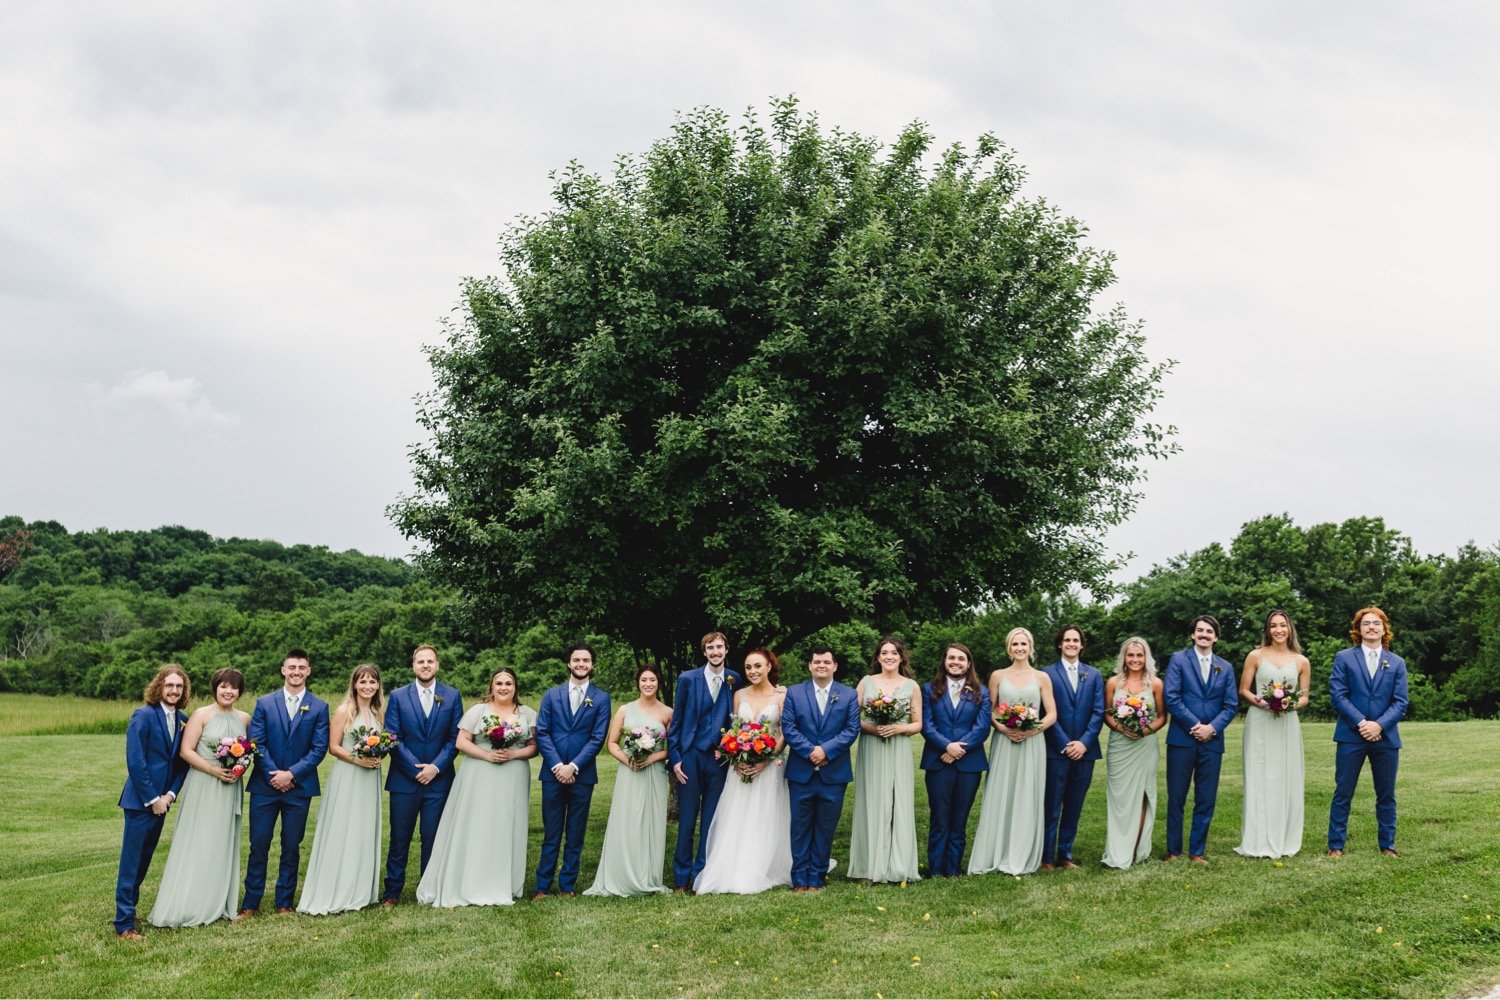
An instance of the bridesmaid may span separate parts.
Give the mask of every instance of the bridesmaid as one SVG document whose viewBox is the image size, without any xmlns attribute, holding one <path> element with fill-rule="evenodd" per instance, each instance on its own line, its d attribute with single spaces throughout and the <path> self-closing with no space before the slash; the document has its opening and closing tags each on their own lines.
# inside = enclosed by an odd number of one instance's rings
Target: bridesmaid
<svg viewBox="0 0 1500 1000">
<path fill-rule="evenodd" d="M 382 797 L 380 759 L 355 755 L 353 731 L 362 727 L 377 731 L 383 727 L 384 701 L 380 671 L 372 664 L 360 664 L 352 672 L 344 698 L 335 711 L 330 724 L 330 754 L 336 759 L 322 801 L 306 877 L 297 910 L 302 913 L 320 915 L 360 909 L 379 901 Z"/>
<path fill-rule="evenodd" d="M 990 729 L 990 702 L 987 690 L 979 682 L 970 650 L 962 643 L 951 643 L 944 652 L 943 665 L 934 681 L 924 686 L 923 747 L 921 768 L 924 772 L 930 812 L 928 851 L 929 873 L 936 878 L 960 875 L 970 812 L 988 762 L 984 754 L 984 740 Z"/>
<path fill-rule="evenodd" d="M 1248 654 L 1241 673 L 1240 695 L 1248 704 L 1243 737 L 1244 794 L 1241 843 L 1234 850 L 1244 856 L 1276 858 L 1297 854 L 1300 849 L 1303 831 L 1304 758 L 1298 711 L 1308 706 L 1311 664 L 1302 653 L 1294 624 L 1286 612 L 1276 608 L 1266 618 L 1261 646 Z M 1301 690 L 1293 710 L 1273 715 L 1264 694 L 1274 682 Z"/>
<path fill-rule="evenodd" d="M 1105 686 L 1105 723 L 1111 731 L 1106 752 L 1107 782 L 1107 824 L 1106 845 L 1102 863 L 1110 868 L 1126 869 L 1150 856 L 1156 802 L 1160 744 L 1157 733 L 1168 724 L 1161 679 L 1157 676 L 1155 660 L 1145 639 L 1133 636 L 1122 643 L 1114 672 Z M 1154 718 L 1143 736 L 1120 723 L 1117 710 L 1130 698 L 1141 698 Z"/>
<path fill-rule="evenodd" d="M 1031 664 L 1035 639 L 1026 628 L 1014 628 L 1005 639 L 1012 663 L 990 675 L 989 690 L 992 705 L 1024 703 L 1039 711 L 1042 719 L 1034 728 L 1021 730 L 1002 727 L 991 718 L 995 733 L 991 741 L 990 769 L 983 794 L 980 818 L 968 870 L 971 875 L 992 872 L 1021 875 L 1040 869 L 1044 828 L 1045 778 L 1045 747 L 1040 735 L 1056 721 L 1056 711 L 1050 678 Z"/>
<path fill-rule="evenodd" d="M 469 905 L 511 905 L 523 892 L 526 868 L 531 772 L 528 760 L 536 755 L 536 712 L 519 702 L 517 677 L 514 671 L 503 666 L 491 676 L 487 699 L 476 703 L 460 719 L 456 742 L 457 750 L 474 762 L 461 767 L 441 819 L 430 860 L 417 889 L 417 901 L 442 908 Z M 508 722 L 518 725 L 527 738 L 523 746 L 492 750 L 486 734 L 490 725 Z"/>
<path fill-rule="evenodd" d="M 904 722 L 876 724 L 863 715 L 856 756 L 855 793 L 848 877 L 876 882 L 911 882 L 919 879 L 914 810 L 914 772 L 911 737 L 922 732 L 922 694 L 913 677 L 908 650 L 899 638 L 889 635 L 879 642 L 869 674 L 859 686 L 857 694 L 862 710 L 874 700 L 906 699 L 910 707 Z"/>
<path fill-rule="evenodd" d="M 587 896 L 628 896 L 669 892 L 663 881 L 668 789 L 665 766 L 667 751 L 665 735 L 671 724 L 672 709 L 657 701 L 662 679 L 657 666 L 647 662 L 636 672 L 638 699 L 620 706 L 612 719 L 606 742 L 607 752 L 619 762 L 600 860 L 593 884 L 583 892 Z M 633 762 L 620 746 L 623 734 L 643 728 L 653 735 L 657 749 L 642 760 Z"/>
<path fill-rule="evenodd" d="M 230 667 L 213 672 L 209 685 L 215 702 L 193 712 L 184 728 L 180 756 L 192 768 L 185 781 L 181 808 L 159 892 L 148 921 L 156 927 L 197 926 L 235 917 L 238 886 L 244 775 L 236 776 L 217 762 L 214 751 L 223 737 L 246 737 L 250 715 L 233 707 L 244 689 L 244 674 Z"/>
</svg>

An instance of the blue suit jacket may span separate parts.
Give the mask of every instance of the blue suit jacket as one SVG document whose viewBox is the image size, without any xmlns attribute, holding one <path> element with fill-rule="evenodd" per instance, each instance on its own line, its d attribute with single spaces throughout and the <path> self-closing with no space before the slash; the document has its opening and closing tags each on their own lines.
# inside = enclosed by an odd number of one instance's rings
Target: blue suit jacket
<svg viewBox="0 0 1500 1000">
<path fill-rule="evenodd" d="M 1070 741 L 1077 740 L 1086 745 L 1085 759 L 1099 760 L 1102 755 L 1099 743 L 1099 736 L 1104 717 L 1104 684 L 1100 671 L 1080 661 L 1078 692 L 1074 694 L 1065 667 L 1060 660 L 1044 668 L 1051 679 L 1058 718 L 1045 732 L 1048 757 L 1066 759 L 1062 751 Z"/>
<path fill-rule="evenodd" d="M 447 791 L 455 778 L 456 734 L 464 710 L 459 691 L 436 680 L 434 686 L 435 702 L 430 716 L 424 716 L 415 681 L 391 692 L 385 714 L 385 728 L 398 738 L 397 748 L 390 756 L 391 762 L 385 786 L 390 793 L 413 794 L 428 791 Z M 424 762 L 438 767 L 439 775 L 425 786 L 416 781 L 416 774 Z"/>
<path fill-rule="evenodd" d="M 179 755 L 183 730 L 188 717 L 180 710 L 176 712 L 176 733 L 169 737 L 164 711 L 160 706 L 145 705 L 134 710 L 128 725 L 125 750 L 127 778 L 117 805 L 127 809 L 146 809 L 151 801 L 170 791 L 175 795 L 179 792 L 188 768 Z"/>
<path fill-rule="evenodd" d="M 960 772 L 985 772 L 990 764 L 984 750 L 984 742 L 990 731 L 991 706 L 987 688 L 981 684 L 976 698 L 972 692 L 964 692 L 955 711 L 947 694 L 935 695 L 929 682 L 923 686 L 923 748 L 920 766 L 921 770 L 936 770 L 953 765 Z M 941 757 L 950 742 L 964 744 L 965 755 L 952 765 L 943 764 Z"/>
<path fill-rule="evenodd" d="M 556 783 L 551 769 L 559 763 L 576 763 L 580 769 L 575 781 L 579 784 L 597 784 L 596 758 L 605 741 L 611 718 L 611 702 L 608 694 L 591 683 L 586 686 L 584 699 L 576 715 L 571 711 L 568 684 L 564 683 L 544 693 L 537 719 L 536 740 L 543 763 L 540 778 L 545 783 Z"/>
<path fill-rule="evenodd" d="M 716 748 L 722 730 L 727 727 L 732 710 L 734 690 L 743 683 L 742 676 L 726 667 L 724 671 L 725 682 L 721 687 L 717 701 L 710 701 L 708 684 L 701 666 L 679 676 L 675 691 L 672 722 L 667 735 L 670 766 L 680 763 L 689 750 L 708 752 Z"/>
<path fill-rule="evenodd" d="M 304 691 L 298 714 L 289 720 L 282 688 L 256 700 L 248 732 L 262 753 L 249 778 L 248 789 L 251 796 L 270 797 L 309 798 L 320 794 L 318 766 L 327 754 L 329 735 L 329 705 L 308 691 Z M 294 784 L 286 793 L 279 792 L 269 784 L 270 772 L 285 769 L 293 774 Z"/>
<path fill-rule="evenodd" d="M 1207 685 L 1201 681 L 1196 648 L 1191 648 L 1173 653 L 1169 662 L 1164 683 L 1164 700 L 1171 715 L 1167 741 L 1169 745 L 1196 746 L 1222 753 L 1224 748 L 1224 732 L 1236 714 L 1238 695 L 1238 678 L 1231 664 L 1217 655 L 1212 656 L 1211 672 Z M 1190 735 L 1191 727 L 1204 721 L 1214 728 L 1216 735 L 1213 740 L 1201 744 Z"/>
<path fill-rule="evenodd" d="M 1359 723 L 1368 719 L 1380 724 L 1384 733 L 1377 744 L 1398 749 L 1402 746 L 1398 731 L 1398 723 L 1404 716 L 1408 707 L 1408 677 L 1404 659 L 1384 649 L 1373 682 L 1369 677 L 1362 648 L 1357 646 L 1336 653 L 1330 676 L 1330 696 L 1338 717 L 1333 737 L 1336 742 L 1366 743 L 1356 728 Z"/>
<path fill-rule="evenodd" d="M 787 692 L 782 711 L 783 734 L 790 751 L 786 766 L 786 781 L 800 785 L 818 779 L 831 784 L 845 784 L 853 780 L 850 750 L 860 731 L 860 708 L 855 689 L 836 682 L 831 684 L 827 709 L 820 720 L 813 680 L 808 680 L 793 686 Z M 828 760 L 820 769 L 814 768 L 808 758 L 816 746 L 822 746 Z"/>
</svg>

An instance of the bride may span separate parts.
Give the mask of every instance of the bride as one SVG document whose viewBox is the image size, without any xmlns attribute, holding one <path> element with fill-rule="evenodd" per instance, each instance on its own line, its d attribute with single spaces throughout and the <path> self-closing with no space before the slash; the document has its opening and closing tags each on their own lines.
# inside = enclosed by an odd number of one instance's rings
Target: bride
<svg viewBox="0 0 1500 1000">
<path fill-rule="evenodd" d="M 749 783 L 737 779 L 726 782 L 709 830 L 705 866 L 693 884 L 696 893 L 757 893 L 773 887 L 790 885 L 791 864 L 789 795 L 782 767 L 784 753 L 772 760 L 737 771 L 752 779 Z M 782 741 L 780 721 L 784 693 L 776 687 L 781 667 L 775 653 L 764 648 L 751 651 L 743 661 L 747 687 L 735 694 L 734 717 L 745 722 L 762 722 Z"/>
</svg>

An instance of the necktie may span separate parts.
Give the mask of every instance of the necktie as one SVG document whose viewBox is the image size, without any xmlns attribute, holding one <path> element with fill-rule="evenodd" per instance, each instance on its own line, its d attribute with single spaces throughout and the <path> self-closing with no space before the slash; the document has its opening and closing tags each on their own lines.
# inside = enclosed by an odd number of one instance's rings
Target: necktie
<svg viewBox="0 0 1500 1000">
<path fill-rule="evenodd" d="M 1372 681 L 1376 675 L 1378 654 L 1375 651 L 1366 649 L 1367 671 L 1369 677 Z"/>
<path fill-rule="evenodd" d="M 1205 657 L 1200 657 L 1200 673 L 1202 681 L 1206 684 L 1208 682 L 1210 666 L 1210 660 Z"/>
<path fill-rule="evenodd" d="M 951 684 L 949 686 L 949 699 L 954 710 L 958 709 L 962 695 L 962 687 Z"/>
<path fill-rule="evenodd" d="M 424 717 L 430 717 L 432 706 L 432 690 L 426 687 L 419 687 L 424 715 Z"/>
<path fill-rule="evenodd" d="M 1076 694 L 1078 689 L 1078 673 L 1076 665 L 1068 665 L 1068 673 L 1072 691 Z"/>
<path fill-rule="evenodd" d="M 175 740 L 176 720 L 174 711 L 169 711 L 165 714 L 170 743 Z"/>
<path fill-rule="evenodd" d="M 710 682 L 711 701 L 716 701 L 720 691 L 722 683 L 722 677 L 718 674 L 711 674 L 709 684 Z"/>
<path fill-rule="evenodd" d="M 581 688 L 576 685 L 570 685 L 570 689 L 571 711 L 575 714 L 577 713 L 581 702 Z"/>
<path fill-rule="evenodd" d="M 299 699 L 295 696 L 289 696 L 287 699 L 287 708 L 289 720 L 295 717 L 298 701 Z"/>
<path fill-rule="evenodd" d="M 828 695 L 827 688 L 817 687 L 817 697 L 820 716 L 826 714 Z"/>
</svg>

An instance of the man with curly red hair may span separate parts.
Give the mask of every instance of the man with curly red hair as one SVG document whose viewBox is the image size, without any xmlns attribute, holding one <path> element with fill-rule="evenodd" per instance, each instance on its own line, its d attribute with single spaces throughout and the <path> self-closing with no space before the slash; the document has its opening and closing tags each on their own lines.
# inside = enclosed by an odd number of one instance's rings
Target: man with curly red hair
<svg viewBox="0 0 1500 1000">
<path fill-rule="evenodd" d="M 1355 645 L 1336 654 L 1330 676 L 1330 696 L 1338 718 L 1333 738 L 1337 742 L 1335 789 L 1330 808 L 1327 842 L 1329 857 L 1341 857 L 1345 846 L 1349 810 L 1365 760 L 1370 762 L 1376 800 L 1378 845 L 1383 856 L 1399 857 L 1395 847 L 1396 821 L 1395 786 L 1401 743 L 1397 725 L 1408 708 L 1408 680 L 1405 662 L 1388 648 L 1393 635 L 1387 616 L 1379 607 L 1371 606 L 1360 609 L 1352 619 L 1350 636 Z"/>
</svg>

